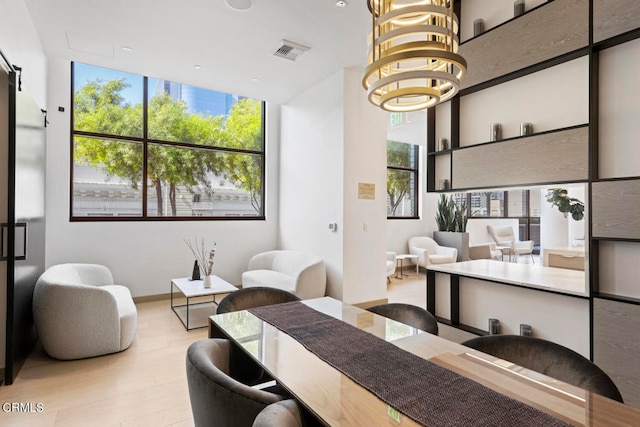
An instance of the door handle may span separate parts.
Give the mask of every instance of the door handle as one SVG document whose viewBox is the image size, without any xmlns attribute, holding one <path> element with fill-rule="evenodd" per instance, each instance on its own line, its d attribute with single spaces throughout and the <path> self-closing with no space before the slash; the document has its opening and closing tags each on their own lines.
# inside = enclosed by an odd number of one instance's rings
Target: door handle
<svg viewBox="0 0 640 427">
<path fill-rule="evenodd" d="M 27 245 L 28 223 L 24 222 L 15 224 L 15 230 L 23 229 L 22 251 L 21 255 L 16 254 L 14 257 L 15 260 L 27 260 Z M 8 240 L 9 223 L 2 223 L 0 226 L 0 261 L 4 261 L 8 260 L 8 248 L 5 252 L 5 234 Z M 6 245 L 8 247 L 8 241 Z"/>
</svg>

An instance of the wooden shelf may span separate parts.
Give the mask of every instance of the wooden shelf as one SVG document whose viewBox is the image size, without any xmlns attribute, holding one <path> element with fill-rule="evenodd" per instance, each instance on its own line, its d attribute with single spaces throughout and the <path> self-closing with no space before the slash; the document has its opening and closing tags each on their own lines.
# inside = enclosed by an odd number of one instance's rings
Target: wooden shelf
<svg viewBox="0 0 640 427">
<path fill-rule="evenodd" d="M 583 181 L 588 179 L 588 127 L 582 126 L 565 130 L 503 140 L 498 142 L 455 149 L 452 154 L 452 181 L 457 188 L 470 188 L 505 187 L 558 182 Z"/>
<path fill-rule="evenodd" d="M 612 294 L 604 293 L 594 293 L 592 297 L 597 298 L 613 301 L 624 303 L 628 303 L 633 304 L 640 305 L 640 299 L 638 298 L 629 297 Z"/>
<path fill-rule="evenodd" d="M 597 43 L 606 40 L 633 30 L 637 29 L 640 21 L 640 0 L 627 0 L 623 1 L 615 0 L 593 0 L 593 24 L 594 42 Z"/>
</svg>

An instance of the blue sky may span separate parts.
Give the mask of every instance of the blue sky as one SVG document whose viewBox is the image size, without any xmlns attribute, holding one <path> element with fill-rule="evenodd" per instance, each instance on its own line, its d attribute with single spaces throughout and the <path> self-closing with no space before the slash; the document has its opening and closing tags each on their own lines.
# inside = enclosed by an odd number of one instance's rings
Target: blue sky
<svg viewBox="0 0 640 427">
<path fill-rule="evenodd" d="M 143 77 L 139 75 L 93 66 L 75 62 L 74 65 L 74 91 L 76 92 L 86 83 L 100 79 L 106 81 L 114 79 L 118 79 L 125 78 L 131 86 L 125 89 L 122 94 L 128 103 L 135 104 L 142 103 L 143 87 Z"/>
</svg>

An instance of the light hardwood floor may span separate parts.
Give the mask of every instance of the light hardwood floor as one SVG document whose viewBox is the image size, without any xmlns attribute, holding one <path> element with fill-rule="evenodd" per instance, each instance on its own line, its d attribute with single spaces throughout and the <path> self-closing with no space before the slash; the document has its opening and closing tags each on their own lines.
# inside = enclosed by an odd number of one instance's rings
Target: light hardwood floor
<svg viewBox="0 0 640 427">
<path fill-rule="evenodd" d="M 170 308 L 169 300 L 138 303 L 138 323 L 137 332 L 131 347 L 124 352 L 95 358 L 73 361 L 59 361 L 49 358 L 41 348 L 36 348 L 25 363 L 13 385 L 0 387 L 0 402 L 42 403 L 44 410 L 40 413 L 0 413 L 0 425 L 17 426 L 192 426 L 193 422 L 188 395 L 185 371 L 185 353 L 190 343 L 207 336 L 206 328 L 187 332 Z"/>
<path fill-rule="evenodd" d="M 169 300 L 138 303 L 138 326 L 136 336 L 130 348 L 120 353 L 88 359 L 73 361 L 59 361 L 49 358 L 40 347 L 36 348 L 26 362 L 13 385 L 0 387 L 0 403 L 32 403 L 35 411 L 37 402 L 43 405 L 43 412 L 21 413 L 8 413 L 0 410 L 0 425 L 38 427 L 43 426 L 124 426 L 193 426 L 185 372 L 185 356 L 187 347 L 193 342 L 207 337 L 207 328 L 194 330 L 187 332 L 170 308 Z M 409 276 L 402 280 L 394 279 L 388 286 L 388 297 L 390 302 L 406 302 L 424 307 L 426 302 L 425 276 L 423 271 L 417 278 L 414 271 L 408 272 Z M 441 335 L 446 335 L 446 328 L 441 328 Z"/>
</svg>

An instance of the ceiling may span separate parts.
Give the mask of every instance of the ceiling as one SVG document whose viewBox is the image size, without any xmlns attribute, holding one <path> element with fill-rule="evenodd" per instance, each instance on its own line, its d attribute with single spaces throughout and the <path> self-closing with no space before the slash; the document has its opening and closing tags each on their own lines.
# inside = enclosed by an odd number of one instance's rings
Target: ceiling
<svg viewBox="0 0 640 427">
<path fill-rule="evenodd" d="M 222 0 L 25 0 L 47 57 L 76 61 L 280 103 L 285 102 L 342 68 L 363 68 L 366 63 L 366 40 L 371 17 L 363 0 L 349 0 L 346 8 L 337 7 L 335 0 L 256 0 L 252 9 L 240 12 L 232 9 Z M 282 38 L 312 48 L 293 61 L 273 56 Z M 123 47 L 130 47 L 133 52 L 126 52 Z"/>
</svg>

